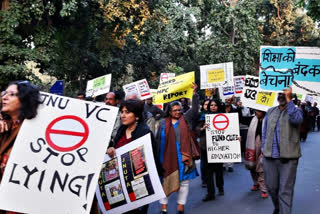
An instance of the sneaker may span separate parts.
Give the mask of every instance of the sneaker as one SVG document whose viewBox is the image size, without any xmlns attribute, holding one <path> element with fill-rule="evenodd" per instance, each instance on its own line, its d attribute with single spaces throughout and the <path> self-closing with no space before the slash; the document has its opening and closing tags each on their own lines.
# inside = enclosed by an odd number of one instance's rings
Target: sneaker
<svg viewBox="0 0 320 214">
<path fill-rule="evenodd" d="M 228 170 L 228 172 L 233 172 L 234 171 L 233 167 L 229 167 Z"/>
<path fill-rule="evenodd" d="M 258 191 L 259 187 L 258 185 L 254 185 L 251 187 L 251 191 Z"/>
<path fill-rule="evenodd" d="M 268 194 L 265 192 L 261 192 L 261 198 L 265 199 L 268 198 Z"/>
</svg>

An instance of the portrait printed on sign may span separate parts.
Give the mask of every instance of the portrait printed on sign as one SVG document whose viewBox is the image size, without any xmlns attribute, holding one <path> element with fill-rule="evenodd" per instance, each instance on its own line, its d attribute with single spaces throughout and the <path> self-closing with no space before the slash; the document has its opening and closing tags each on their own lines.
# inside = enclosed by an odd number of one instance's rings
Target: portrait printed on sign
<svg viewBox="0 0 320 214">
<path fill-rule="evenodd" d="M 144 146 L 141 146 L 122 155 L 121 158 L 123 164 L 122 165 L 125 177 L 126 184 L 129 195 L 131 201 L 134 201 L 155 193 L 152 186 L 151 181 L 146 164 L 145 159 Z"/>
<path fill-rule="evenodd" d="M 124 195 L 119 173 L 118 160 L 119 159 L 115 158 L 104 163 L 102 169 L 100 173 L 98 184 L 101 194 L 102 199 L 106 210 L 109 210 L 113 208 L 118 207 L 127 203 Z"/>
<path fill-rule="evenodd" d="M 165 197 L 163 190 L 155 164 L 153 156 L 150 133 L 136 140 L 117 149 L 116 154 L 116 158 L 112 159 L 106 154 L 104 166 L 99 179 L 99 184 L 97 188 L 96 195 L 100 209 L 103 214 L 114 214 L 123 213 L 136 208 L 153 202 Z M 104 174 L 104 171 L 111 171 L 111 173 Z M 113 172 L 115 168 L 119 173 Z"/>
</svg>

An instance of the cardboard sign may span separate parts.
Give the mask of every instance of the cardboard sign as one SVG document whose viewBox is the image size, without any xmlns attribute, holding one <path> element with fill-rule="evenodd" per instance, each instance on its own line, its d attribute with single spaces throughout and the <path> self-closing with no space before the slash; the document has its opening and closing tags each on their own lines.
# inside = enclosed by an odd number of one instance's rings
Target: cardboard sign
<svg viewBox="0 0 320 214">
<path fill-rule="evenodd" d="M 280 91 L 289 86 L 293 86 L 293 93 L 320 95 L 320 48 L 312 47 L 288 47 L 262 46 L 260 49 L 260 61 L 261 65 L 260 70 L 260 86 L 262 90 Z"/>
<path fill-rule="evenodd" d="M 238 162 L 241 162 L 241 147 L 240 142 L 238 139 L 240 135 L 239 128 L 239 124 L 238 113 L 231 113 L 227 114 L 212 114 L 206 115 L 206 124 L 209 126 L 206 130 L 207 148 L 208 162 L 211 163 Z"/>
<path fill-rule="evenodd" d="M 245 77 L 243 76 L 236 76 L 233 78 L 234 82 L 234 88 L 235 96 L 241 96 L 241 93 L 242 95 L 245 79 Z"/>
<path fill-rule="evenodd" d="M 87 82 L 86 93 L 86 97 L 93 97 L 104 94 L 110 91 L 111 79 L 111 74 L 107 74 L 107 75 L 102 76 L 94 79 Z"/>
<path fill-rule="evenodd" d="M 167 81 L 175 77 L 175 73 L 161 73 L 160 76 L 160 83 L 163 82 Z"/>
<path fill-rule="evenodd" d="M 149 87 L 148 83 L 145 78 L 141 80 L 137 81 L 123 86 L 123 88 L 125 92 L 126 96 L 132 94 L 136 94 L 140 100 L 144 100 L 150 98 L 152 98 L 152 94 Z"/>
<path fill-rule="evenodd" d="M 157 89 L 150 89 L 151 92 L 153 96 L 153 105 L 155 105 L 161 109 L 162 110 L 164 110 L 164 104 L 160 103 L 159 105 L 159 103 L 155 103 L 155 96 L 157 93 Z"/>
<path fill-rule="evenodd" d="M 99 204 L 100 209 L 103 214 L 112 214 L 123 213 L 153 202 L 165 197 L 155 165 L 151 143 L 151 136 L 148 134 L 116 150 L 116 157 L 111 160 L 107 154 L 100 175 L 96 194 Z"/>
<path fill-rule="evenodd" d="M 261 90 L 259 86 L 260 84 L 259 78 L 254 76 L 248 75 L 246 75 L 245 79 L 245 83 L 241 97 L 241 100 L 244 106 L 255 109 L 259 110 L 264 111 L 266 112 L 270 107 L 277 106 L 278 104 L 277 99 L 278 93 L 273 91 L 265 91 Z"/>
<path fill-rule="evenodd" d="M 227 86 L 223 86 L 219 87 L 219 91 L 220 99 L 224 102 L 226 98 L 233 96 L 235 94 L 234 87 L 233 85 L 225 85 Z"/>
<path fill-rule="evenodd" d="M 233 62 L 227 62 L 229 63 L 214 64 L 210 65 L 206 65 L 200 66 L 200 79 L 201 83 L 200 88 L 203 89 L 213 88 L 215 87 L 233 83 Z"/>
<path fill-rule="evenodd" d="M 0 209 L 13 211 L 21 213 L 46 214 L 89 214 L 99 176 L 100 169 L 106 152 L 118 110 L 118 108 L 70 98 L 46 93 L 42 93 L 41 98 L 42 103 L 39 107 L 37 117 L 31 120 L 25 120 L 17 137 L 8 162 L 1 182 L 0 191 Z"/>
<path fill-rule="evenodd" d="M 193 90 L 192 85 L 193 87 L 193 82 L 195 82 L 194 76 L 194 72 L 188 72 L 190 73 L 183 74 L 171 79 L 171 80 L 164 82 L 160 83 L 155 96 L 154 97 L 154 102 L 158 104 L 161 103 L 166 103 L 183 98 L 187 98 L 192 99 L 193 94 Z"/>
</svg>

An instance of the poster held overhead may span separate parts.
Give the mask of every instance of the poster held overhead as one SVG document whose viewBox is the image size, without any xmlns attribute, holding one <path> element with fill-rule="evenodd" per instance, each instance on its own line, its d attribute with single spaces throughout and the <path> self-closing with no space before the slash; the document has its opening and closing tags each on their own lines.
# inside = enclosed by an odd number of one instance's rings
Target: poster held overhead
<svg viewBox="0 0 320 214">
<path fill-rule="evenodd" d="M 320 95 L 320 48 L 316 47 L 297 47 L 275 46 L 261 46 L 260 51 L 260 86 L 262 90 L 281 91 L 289 86 L 293 86 L 293 92 L 300 94 L 309 94 Z"/>
<path fill-rule="evenodd" d="M 116 156 L 112 160 L 107 154 L 101 171 L 96 193 L 100 209 L 103 214 L 123 213 L 153 202 L 165 197 L 155 165 L 151 143 L 151 136 L 148 134 L 128 144 L 117 149 Z M 108 175 L 112 174 L 111 179 L 108 179 Z"/>
<path fill-rule="evenodd" d="M 229 63 L 214 64 L 210 65 L 206 65 L 200 66 L 200 84 L 201 82 L 200 88 L 203 89 L 215 88 L 216 87 L 228 84 L 233 84 L 233 62 L 227 62 Z"/>
<path fill-rule="evenodd" d="M 108 74 L 103 76 L 87 81 L 86 93 L 86 97 L 93 97 L 101 95 L 106 93 L 110 91 L 111 79 L 111 74 Z"/>
<path fill-rule="evenodd" d="M 195 81 L 194 76 L 194 72 L 190 72 L 185 74 L 177 76 L 176 77 L 164 82 L 160 83 L 155 96 L 154 97 L 154 102 L 158 104 L 162 103 L 166 103 L 182 98 L 187 98 L 192 99 L 193 93 L 193 84 Z"/>
<path fill-rule="evenodd" d="M 143 100 L 150 98 L 152 98 L 152 94 L 149 87 L 148 83 L 145 78 L 141 80 L 137 81 L 123 86 L 124 91 L 126 95 L 126 96 L 132 94 L 136 94 L 138 97 L 138 99 Z"/>
<path fill-rule="evenodd" d="M 45 214 L 89 214 L 99 176 L 100 169 L 107 149 L 118 110 L 118 108 L 61 96 L 45 93 L 41 93 L 41 104 L 39 107 L 37 117 L 31 120 L 24 120 L 12 150 L 1 182 L 0 191 L 0 210 L 8 210 L 22 213 Z M 110 178 L 115 175 L 109 175 Z"/>
</svg>

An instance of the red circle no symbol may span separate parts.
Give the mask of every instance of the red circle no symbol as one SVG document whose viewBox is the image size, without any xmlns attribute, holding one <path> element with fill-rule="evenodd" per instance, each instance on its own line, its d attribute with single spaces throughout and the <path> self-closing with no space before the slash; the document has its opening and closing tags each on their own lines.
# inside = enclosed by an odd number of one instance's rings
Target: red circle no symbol
<svg viewBox="0 0 320 214">
<path fill-rule="evenodd" d="M 50 123 L 46 129 L 45 137 L 50 147 L 58 151 L 65 152 L 71 151 L 76 149 L 85 143 L 87 139 L 89 134 L 89 130 L 88 126 L 85 121 L 78 117 L 73 115 L 65 115 L 55 119 Z"/>
<path fill-rule="evenodd" d="M 229 120 L 227 116 L 223 114 L 217 114 L 213 119 L 213 123 L 212 121 L 214 128 L 216 128 L 218 130 L 225 130 L 229 125 Z"/>
</svg>

